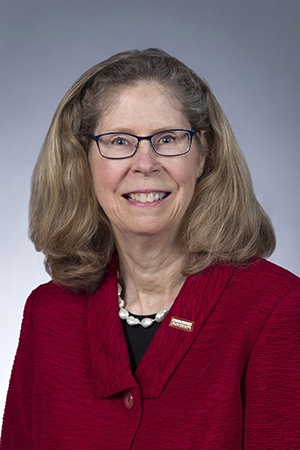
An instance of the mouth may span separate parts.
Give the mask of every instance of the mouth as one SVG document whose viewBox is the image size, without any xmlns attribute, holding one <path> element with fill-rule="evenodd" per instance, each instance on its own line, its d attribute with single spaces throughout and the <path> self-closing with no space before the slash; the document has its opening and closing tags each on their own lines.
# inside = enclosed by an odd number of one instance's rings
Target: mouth
<svg viewBox="0 0 300 450">
<path fill-rule="evenodd" d="M 130 201 L 134 202 L 147 203 L 152 203 L 158 201 L 159 201 L 167 197 L 170 193 L 171 192 L 160 192 L 152 191 L 154 192 L 140 193 L 133 193 L 125 194 L 124 197 Z"/>
</svg>

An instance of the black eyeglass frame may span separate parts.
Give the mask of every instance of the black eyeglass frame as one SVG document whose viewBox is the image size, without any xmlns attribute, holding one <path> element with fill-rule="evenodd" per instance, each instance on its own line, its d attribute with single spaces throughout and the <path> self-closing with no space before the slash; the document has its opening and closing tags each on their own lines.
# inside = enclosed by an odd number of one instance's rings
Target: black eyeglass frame
<svg viewBox="0 0 300 450">
<path fill-rule="evenodd" d="M 188 153 L 190 149 L 192 144 L 192 140 L 195 133 L 193 130 L 185 129 L 167 129 L 169 130 L 164 130 L 153 134 L 148 136 L 137 136 L 129 133 L 117 132 L 111 132 L 99 134 L 100 135 L 91 136 L 96 142 L 99 152 L 101 156 L 107 159 L 127 159 L 133 156 L 137 151 L 141 140 L 149 140 L 149 141 L 154 152 L 159 156 L 171 157 L 184 155 L 184 154 Z M 183 131 L 188 132 L 190 136 L 190 140 L 188 148 L 185 152 L 171 155 L 167 155 L 157 152 L 153 145 L 152 140 L 153 137 L 158 135 L 162 133 L 172 132 L 173 131 Z M 101 151 L 99 143 L 99 139 L 103 136 L 108 135 L 113 135 L 115 134 L 119 134 L 127 136 L 131 136 L 137 138 L 138 142 L 134 151 L 131 155 L 122 157 L 112 157 L 103 155 L 102 151 Z"/>
</svg>

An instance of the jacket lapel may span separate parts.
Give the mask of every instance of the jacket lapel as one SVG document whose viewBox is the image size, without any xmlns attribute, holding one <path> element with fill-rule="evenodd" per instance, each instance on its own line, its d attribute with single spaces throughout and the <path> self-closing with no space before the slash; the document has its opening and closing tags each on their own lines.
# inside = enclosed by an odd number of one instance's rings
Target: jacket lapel
<svg viewBox="0 0 300 450">
<path fill-rule="evenodd" d="M 134 376 L 131 371 L 127 346 L 121 322 L 118 316 L 117 285 L 117 259 L 113 258 L 105 279 L 98 291 L 89 297 L 88 324 L 91 353 L 98 397 L 104 398 L 134 387 L 139 387 L 143 397 L 154 398 L 159 396 L 176 368 L 190 348 L 221 297 L 234 271 L 233 266 L 219 265 L 209 268 L 199 275 L 192 275 L 188 277 L 170 311 L 161 324 L 142 359 Z M 179 324 L 179 329 L 169 325 L 172 317 L 176 318 L 175 325 Z M 184 327 L 193 321 L 193 331 L 186 331 Z"/>
<path fill-rule="evenodd" d="M 208 318 L 216 306 L 234 271 L 233 266 L 219 265 L 206 269 L 201 275 L 193 275 L 188 277 L 177 298 L 168 314 L 160 326 L 138 367 L 135 376 L 141 388 L 142 396 L 148 398 L 155 398 L 159 396 L 177 367 L 196 339 Z M 183 324 L 193 322 L 193 331 L 188 331 L 182 328 L 175 328 L 169 325 L 173 317 L 178 319 L 175 324 Z"/>
<path fill-rule="evenodd" d="M 118 315 L 117 270 L 117 258 L 113 257 L 108 269 L 106 276 L 100 287 L 95 294 L 90 295 L 89 299 L 88 318 L 88 328 L 92 362 L 95 379 L 97 394 L 100 398 L 108 397 L 116 394 L 120 392 L 138 386 L 131 372 L 128 350 L 121 322 Z"/>
</svg>

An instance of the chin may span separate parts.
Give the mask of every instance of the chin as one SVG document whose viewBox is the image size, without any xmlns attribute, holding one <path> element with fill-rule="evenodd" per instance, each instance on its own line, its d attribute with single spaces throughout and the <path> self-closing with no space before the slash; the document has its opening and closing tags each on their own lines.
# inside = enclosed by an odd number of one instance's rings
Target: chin
<svg viewBox="0 0 300 450">
<path fill-rule="evenodd" d="M 155 228 L 147 227 L 139 227 L 141 228 L 136 228 L 132 230 L 127 230 L 132 234 L 138 236 L 145 236 L 143 237 L 150 236 L 157 236 L 163 233 L 164 231 L 165 230 Z"/>
<path fill-rule="evenodd" d="M 136 223 L 131 227 L 120 229 L 121 233 L 121 234 L 125 236 L 129 234 L 139 236 L 158 236 L 162 234 L 169 233 L 170 233 L 170 228 L 169 223 L 167 227 L 162 227 L 159 223 L 159 226 L 156 220 L 156 223 L 150 224 L 152 223 L 146 223 L 140 224 Z"/>
</svg>

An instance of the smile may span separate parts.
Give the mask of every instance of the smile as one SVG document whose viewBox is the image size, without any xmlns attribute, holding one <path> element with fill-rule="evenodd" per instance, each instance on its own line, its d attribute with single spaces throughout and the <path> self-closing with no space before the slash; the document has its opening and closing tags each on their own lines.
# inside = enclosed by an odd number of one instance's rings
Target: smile
<svg viewBox="0 0 300 450">
<path fill-rule="evenodd" d="M 150 192 L 148 193 L 134 193 L 126 194 L 125 196 L 128 200 L 143 203 L 150 203 L 161 200 L 170 194 L 167 192 Z"/>
</svg>

